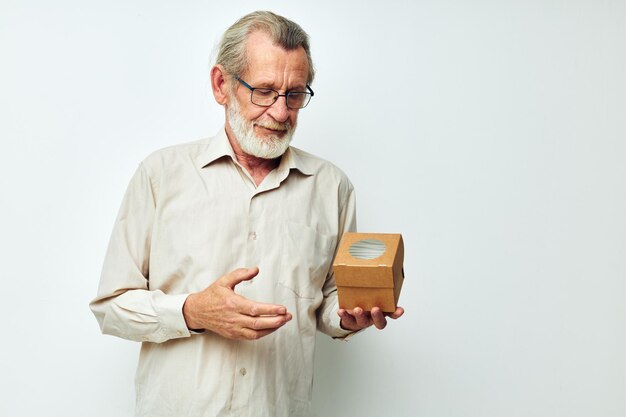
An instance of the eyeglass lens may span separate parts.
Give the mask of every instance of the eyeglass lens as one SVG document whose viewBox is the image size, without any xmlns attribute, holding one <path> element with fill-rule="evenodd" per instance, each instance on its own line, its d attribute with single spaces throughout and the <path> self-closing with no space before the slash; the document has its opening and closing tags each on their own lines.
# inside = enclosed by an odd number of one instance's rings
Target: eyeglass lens
<svg viewBox="0 0 626 417">
<path fill-rule="evenodd" d="M 261 89 L 257 88 L 252 91 L 252 103 L 263 106 L 270 106 L 279 98 L 279 93 L 271 89 Z M 305 107 L 308 103 L 311 95 L 306 92 L 290 92 L 286 94 L 287 103 L 287 107 L 297 109 Z"/>
</svg>

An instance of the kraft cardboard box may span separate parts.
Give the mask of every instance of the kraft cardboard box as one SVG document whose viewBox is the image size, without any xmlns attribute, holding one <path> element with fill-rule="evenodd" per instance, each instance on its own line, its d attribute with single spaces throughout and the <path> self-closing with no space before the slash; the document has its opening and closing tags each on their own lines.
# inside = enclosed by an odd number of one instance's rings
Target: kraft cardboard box
<svg viewBox="0 0 626 417">
<path fill-rule="evenodd" d="M 367 311 L 371 311 L 372 307 L 378 306 L 385 312 L 394 312 L 396 308 L 404 278 L 403 264 L 404 256 L 404 246 L 401 234 L 363 233 L 345 233 L 340 242 L 337 254 L 333 263 L 333 269 L 338 291 L 339 308 L 350 309 L 360 307 Z"/>
</svg>

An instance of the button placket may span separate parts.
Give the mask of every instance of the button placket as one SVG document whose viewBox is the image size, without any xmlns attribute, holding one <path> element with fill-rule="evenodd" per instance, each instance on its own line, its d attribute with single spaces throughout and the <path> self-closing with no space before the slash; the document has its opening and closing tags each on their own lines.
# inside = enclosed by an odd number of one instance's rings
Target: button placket
<svg viewBox="0 0 626 417">
<path fill-rule="evenodd" d="M 253 194 L 250 198 L 248 209 L 247 236 L 246 255 L 247 267 L 258 266 L 259 261 L 257 258 L 257 242 L 258 236 L 257 231 L 258 223 L 256 214 L 259 208 L 259 194 Z M 248 285 L 253 284 L 255 280 L 254 278 L 246 282 Z"/>
<path fill-rule="evenodd" d="M 242 342 L 236 342 L 235 353 L 234 367 L 232 369 L 234 381 L 231 402 L 231 411 L 234 415 L 247 405 L 250 388 L 249 384 L 251 383 L 250 376 L 246 377 L 245 376 L 248 372 L 247 368 L 250 363 L 244 359 L 249 353 L 246 346 L 242 346 Z"/>
</svg>

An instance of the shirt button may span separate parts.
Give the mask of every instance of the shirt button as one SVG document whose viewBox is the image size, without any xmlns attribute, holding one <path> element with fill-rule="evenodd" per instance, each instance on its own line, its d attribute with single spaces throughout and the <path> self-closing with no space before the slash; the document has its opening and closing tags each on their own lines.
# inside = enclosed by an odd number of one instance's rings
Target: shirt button
<svg viewBox="0 0 626 417">
<path fill-rule="evenodd" d="M 248 371 L 244 368 L 241 368 L 240 371 L 239 371 L 242 376 L 245 376 L 247 372 Z"/>
<path fill-rule="evenodd" d="M 256 232 L 250 232 L 249 235 L 249 239 L 252 240 L 256 240 L 257 236 Z"/>
</svg>

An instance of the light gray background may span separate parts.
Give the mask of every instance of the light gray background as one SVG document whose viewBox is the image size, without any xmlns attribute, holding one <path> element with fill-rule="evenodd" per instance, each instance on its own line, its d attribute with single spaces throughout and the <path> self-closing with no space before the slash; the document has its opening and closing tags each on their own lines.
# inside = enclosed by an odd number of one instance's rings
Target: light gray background
<svg viewBox="0 0 626 417">
<path fill-rule="evenodd" d="M 0 416 L 132 416 L 134 396 L 133 379 L 139 344 L 101 335 L 87 305 L 95 293 L 109 233 L 126 185 L 140 160 L 158 148 L 215 134 L 223 122 L 223 111 L 213 102 L 208 83 L 209 56 L 224 28 L 251 10 L 270 8 L 299 22 L 310 33 L 318 74 L 313 103 L 302 112 L 294 145 L 329 159 L 344 169 L 357 187 L 360 231 L 403 233 L 406 246 L 406 279 L 401 300 L 407 315 L 383 332 L 370 330 L 344 344 L 319 336 L 314 394 L 315 416 L 626 416 L 626 1 L 320 1 L 304 3 L 292 1 L 58 1 L 0 0 L 0 220 L 2 352 L 0 356 Z"/>
</svg>

